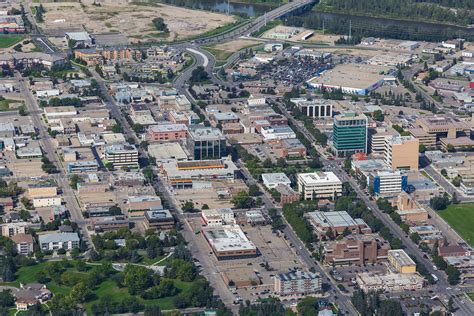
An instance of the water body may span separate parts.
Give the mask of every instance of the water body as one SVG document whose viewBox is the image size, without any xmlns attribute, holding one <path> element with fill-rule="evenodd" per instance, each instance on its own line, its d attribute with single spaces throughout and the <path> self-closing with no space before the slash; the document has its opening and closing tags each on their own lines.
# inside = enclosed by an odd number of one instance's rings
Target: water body
<svg viewBox="0 0 474 316">
<path fill-rule="evenodd" d="M 231 14 L 244 15 L 249 17 L 253 17 L 262 15 L 266 12 L 270 11 L 277 6 L 263 5 L 259 4 L 230 2 L 228 7 L 228 0 L 158 0 L 157 2 L 196 9 L 206 10 L 210 11 L 226 13 L 228 9 Z"/>
<path fill-rule="evenodd" d="M 434 22 L 434 23 L 383 18 L 355 16 L 347 14 L 329 13 L 314 11 L 310 11 L 297 18 L 307 26 L 311 26 L 321 28 L 323 20 L 326 25 L 337 25 L 338 33 L 345 34 L 349 32 L 349 24 L 351 24 L 353 35 L 383 37 L 401 39 L 442 41 L 451 38 L 459 37 L 469 40 L 474 40 L 474 28 L 447 25 Z"/>
</svg>

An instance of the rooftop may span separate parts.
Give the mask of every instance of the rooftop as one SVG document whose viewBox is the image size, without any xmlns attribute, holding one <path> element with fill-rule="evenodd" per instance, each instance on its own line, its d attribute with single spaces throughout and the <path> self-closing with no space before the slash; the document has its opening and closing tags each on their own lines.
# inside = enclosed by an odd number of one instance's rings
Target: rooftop
<svg viewBox="0 0 474 316">
<path fill-rule="evenodd" d="M 151 157 L 155 157 L 157 161 L 170 160 L 184 160 L 188 158 L 187 155 L 183 149 L 180 144 L 171 142 L 167 143 L 157 144 L 150 144 L 148 147 L 148 151 Z"/>
<path fill-rule="evenodd" d="M 209 243 L 217 252 L 222 251 L 235 251 L 239 249 L 246 250 L 256 250 L 256 246 L 248 239 L 242 230 L 238 225 L 225 225 L 217 227 L 203 227 L 202 231 Z"/>
<path fill-rule="evenodd" d="M 189 134 L 192 139 L 196 141 L 207 140 L 221 140 L 225 139 L 225 138 L 221 131 L 217 128 L 200 126 L 199 126 L 194 127 L 189 129 Z"/>
<path fill-rule="evenodd" d="M 302 173 L 298 174 L 298 179 L 301 179 L 304 183 L 308 185 L 314 184 L 335 183 L 333 182 L 342 183 L 338 177 L 332 172 L 315 172 L 313 173 Z"/>
<path fill-rule="evenodd" d="M 290 179 L 283 173 L 265 173 L 261 175 L 261 176 L 264 183 L 272 183 L 270 184 L 279 183 L 291 183 Z"/>
<path fill-rule="evenodd" d="M 154 220 L 167 219 L 172 219 L 173 217 L 169 210 L 165 209 L 152 209 L 148 211 L 145 211 L 145 214 L 146 218 Z"/>
<path fill-rule="evenodd" d="M 49 234 L 39 235 L 39 242 L 40 244 L 45 243 L 53 243 L 64 242 L 75 241 L 79 242 L 79 237 L 77 233 L 47 233 Z"/>
<path fill-rule="evenodd" d="M 149 129 L 150 131 L 155 133 L 166 132 L 176 132 L 180 131 L 187 130 L 187 126 L 184 124 L 160 124 L 156 125 L 153 125 L 149 127 Z"/>
<path fill-rule="evenodd" d="M 317 211 L 308 213 L 312 220 L 320 226 L 329 228 L 330 227 L 342 227 L 357 226 L 363 223 L 365 224 L 362 219 L 355 220 L 345 211 L 336 211 L 326 212 Z"/>
<path fill-rule="evenodd" d="M 389 258 L 390 256 L 394 258 L 401 266 L 405 266 L 412 265 L 410 266 L 416 265 L 415 263 L 408 255 L 404 250 L 400 249 L 397 249 L 393 250 L 389 250 L 388 253 Z"/>
<path fill-rule="evenodd" d="M 318 273 L 299 271 L 287 273 L 278 274 L 276 277 L 282 281 L 303 280 L 311 280 L 315 279 L 320 278 L 320 274 Z"/>
</svg>

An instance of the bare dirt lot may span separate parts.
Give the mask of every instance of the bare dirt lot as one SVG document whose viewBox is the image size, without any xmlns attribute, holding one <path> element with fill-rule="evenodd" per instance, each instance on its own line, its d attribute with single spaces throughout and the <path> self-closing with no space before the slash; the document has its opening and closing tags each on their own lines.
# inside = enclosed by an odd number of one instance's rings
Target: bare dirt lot
<svg viewBox="0 0 474 316">
<path fill-rule="evenodd" d="M 129 3 L 124 0 L 117 0 L 113 2 L 103 2 L 101 6 L 93 5 L 91 0 L 86 0 L 81 3 L 75 2 L 43 3 L 46 10 L 44 17 L 44 22 L 39 25 L 48 33 L 59 37 L 58 30 L 72 30 L 85 29 L 91 33 L 101 33 L 120 32 L 133 41 L 146 41 L 163 37 L 163 33 L 156 30 L 152 22 L 155 17 L 162 17 L 170 32 L 168 40 L 173 40 L 179 38 L 185 38 L 200 34 L 226 24 L 234 22 L 234 17 L 226 15 L 159 4 L 151 6 Z"/>
<path fill-rule="evenodd" d="M 212 46 L 216 49 L 228 52 L 232 52 L 232 53 L 242 49 L 256 45 L 262 42 L 259 41 L 246 39 L 238 39 L 236 40 L 230 41 L 218 44 L 214 46 Z"/>
</svg>

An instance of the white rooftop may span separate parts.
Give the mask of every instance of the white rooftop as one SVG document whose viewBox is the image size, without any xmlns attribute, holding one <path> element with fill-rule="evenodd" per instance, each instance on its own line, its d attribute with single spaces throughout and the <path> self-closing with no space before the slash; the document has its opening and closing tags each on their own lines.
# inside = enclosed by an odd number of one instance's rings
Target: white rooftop
<svg viewBox="0 0 474 316">
<path fill-rule="evenodd" d="M 218 252 L 223 251 L 235 251 L 239 249 L 245 250 L 249 250 L 256 249 L 256 245 L 248 239 L 242 230 L 239 225 L 224 225 L 217 227 L 206 227 L 202 228 L 203 233 L 205 234 L 206 238 L 211 246 Z"/>
<path fill-rule="evenodd" d="M 341 183 L 340 179 L 332 172 L 316 172 L 312 173 L 304 173 L 298 174 L 298 178 L 302 180 L 305 183 L 310 185 L 313 184 L 335 183 Z"/>
</svg>

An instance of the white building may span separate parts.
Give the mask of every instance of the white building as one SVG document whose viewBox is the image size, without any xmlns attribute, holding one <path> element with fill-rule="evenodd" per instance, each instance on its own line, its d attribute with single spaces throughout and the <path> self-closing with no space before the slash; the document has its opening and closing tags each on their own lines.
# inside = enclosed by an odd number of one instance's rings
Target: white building
<svg viewBox="0 0 474 316">
<path fill-rule="evenodd" d="M 29 224 L 26 222 L 13 222 L 11 223 L 6 223 L 1 225 L 1 230 L 2 236 L 11 237 L 20 234 L 26 234 L 28 231 Z"/>
<path fill-rule="evenodd" d="M 291 186 L 291 180 L 283 173 L 265 173 L 261 175 L 263 183 L 269 190 L 276 188 L 279 184 L 283 184 L 289 186 Z"/>
<path fill-rule="evenodd" d="M 36 91 L 36 96 L 39 98 L 44 98 L 58 96 L 60 95 L 60 90 L 58 89 L 50 89 L 46 90 L 40 90 Z"/>
<path fill-rule="evenodd" d="M 288 273 L 276 275 L 274 279 L 274 290 L 276 294 L 283 296 L 302 296 L 317 293 L 321 291 L 321 286 L 322 284 L 320 274 L 309 272 L 297 271 Z"/>
<path fill-rule="evenodd" d="M 32 200 L 34 208 L 43 207 L 60 206 L 62 201 L 61 196 L 57 196 L 55 197 L 37 197 Z"/>
<path fill-rule="evenodd" d="M 110 145 L 105 147 L 104 154 L 105 152 L 104 158 L 106 161 L 112 163 L 114 167 L 123 167 L 121 166 L 130 167 L 138 167 L 138 151 L 134 145 L 126 144 L 116 144 Z"/>
<path fill-rule="evenodd" d="M 78 234 L 74 232 L 75 233 L 52 233 L 41 235 L 38 237 L 41 250 L 56 250 L 61 249 L 70 250 L 74 248 L 79 248 L 79 244 L 80 240 Z"/>
<path fill-rule="evenodd" d="M 387 170 L 385 171 L 378 171 L 374 172 L 369 175 L 369 186 L 372 186 L 375 194 L 383 196 L 398 196 L 399 193 L 407 187 L 407 176 L 402 174 L 400 171 L 391 171 Z"/>
<path fill-rule="evenodd" d="M 295 103 L 300 110 L 302 114 L 310 117 L 317 118 L 328 118 L 332 117 L 333 113 L 333 106 L 328 100 L 322 99 L 315 99 L 311 100 L 301 99 L 292 99 L 291 102 Z"/>
<path fill-rule="evenodd" d="M 289 126 L 285 125 L 275 125 L 271 126 L 263 126 L 261 130 L 261 133 L 265 141 L 273 140 L 292 139 L 296 138 L 296 135 L 294 131 Z"/>
<path fill-rule="evenodd" d="M 402 291 L 417 290 L 422 289 L 424 284 L 424 280 L 421 276 L 416 273 L 405 274 L 397 273 L 390 273 L 383 275 L 373 274 L 364 272 L 358 274 L 356 278 L 357 283 L 361 289 L 366 292 L 371 291 L 386 291 L 390 292 L 397 291 Z"/>
<path fill-rule="evenodd" d="M 313 173 L 306 173 L 298 174 L 297 178 L 298 184 L 298 192 L 302 194 L 305 200 L 309 200 L 315 198 L 334 198 L 342 194 L 342 183 L 340 179 L 332 172 L 315 172 Z"/>
<path fill-rule="evenodd" d="M 235 223 L 234 212 L 229 208 L 222 208 L 218 209 L 209 209 L 201 211 L 201 219 L 204 224 L 208 226 L 221 226 L 227 224 L 227 225 Z"/>
</svg>

